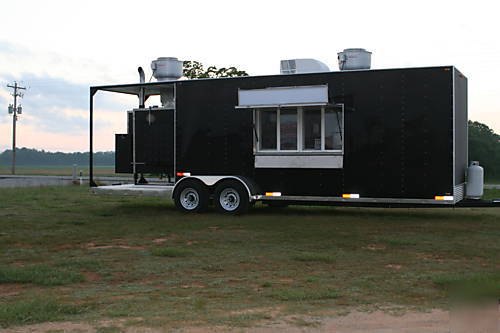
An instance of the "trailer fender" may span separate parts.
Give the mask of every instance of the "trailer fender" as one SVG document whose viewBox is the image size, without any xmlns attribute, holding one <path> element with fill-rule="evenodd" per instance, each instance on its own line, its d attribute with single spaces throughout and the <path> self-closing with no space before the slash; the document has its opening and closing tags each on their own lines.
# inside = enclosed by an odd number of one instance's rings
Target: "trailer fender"
<svg viewBox="0 0 500 333">
<path fill-rule="evenodd" d="M 250 179 L 246 177 L 240 176 L 188 176 L 183 178 L 176 182 L 172 191 L 172 199 L 174 196 L 177 185 L 184 181 L 188 179 L 195 179 L 201 182 L 210 188 L 215 187 L 215 185 L 224 180 L 230 179 L 239 181 L 247 190 L 250 202 L 254 201 L 254 197 L 258 192 L 258 187 L 255 182 Z"/>
</svg>

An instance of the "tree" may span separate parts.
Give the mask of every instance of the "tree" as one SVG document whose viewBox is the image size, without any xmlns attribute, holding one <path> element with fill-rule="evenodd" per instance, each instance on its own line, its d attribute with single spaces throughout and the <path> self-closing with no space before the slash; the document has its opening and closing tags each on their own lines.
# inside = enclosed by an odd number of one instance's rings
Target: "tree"
<svg viewBox="0 0 500 333">
<path fill-rule="evenodd" d="M 496 179 L 500 179 L 500 135 L 497 134 L 485 124 L 474 121 L 469 121 L 468 125 L 469 127 L 469 161 L 479 161 L 484 168 L 486 177 L 491 180 Z"/>
<path fill-rule="evenodd" d="M 223 67 L 219 69 L 215 66 L 210 66 L 205 70 L 203 64 L 197 61 L 183 61 L 183 68 L 184 66 L 183 73 L 184 77 L 191 79 L 204 78 L 214 78 L 231 77 L 248 76 L 248 73 L 244 71 L 241 71 L 234 67 L 227 68 Z"/>
</svg>

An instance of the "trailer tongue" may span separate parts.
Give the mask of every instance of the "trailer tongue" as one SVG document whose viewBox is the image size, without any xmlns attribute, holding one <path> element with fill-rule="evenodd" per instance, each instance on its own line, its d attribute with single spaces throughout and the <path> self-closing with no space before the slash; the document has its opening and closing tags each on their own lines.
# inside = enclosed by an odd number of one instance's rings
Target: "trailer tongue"
<svg viewBox="0 0 500 333">
<path fill-rule="evenodd" d="M 496 199 L 480 199 L 476 200 L 472 199 L 467 199 L 463 200 L 455 205 L 456 207 L 461 208 L 474 208 L 491 207 L 495 207 L 500 208 L 500 198 Z"/>
</svg>

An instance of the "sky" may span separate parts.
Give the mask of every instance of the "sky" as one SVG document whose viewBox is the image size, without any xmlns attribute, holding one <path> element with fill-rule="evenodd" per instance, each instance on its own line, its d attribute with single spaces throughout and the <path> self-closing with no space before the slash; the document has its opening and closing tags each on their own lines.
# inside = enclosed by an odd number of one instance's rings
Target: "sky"
<svg viewBox="0 0 500 333">
<path fill-rule="evenodd" d="M 11 148 L 12 118 L 6 111 L 13 99 L 6 85 L 16 81 L 28 88 L 21 101 L 23 112 L 17 124 L 17 146 L 53 151 L 88 151 L 88 112 L 89 86 L 138 82 L 137 66 L 145 67 L 147 80 L 151 75 L 150 62 L 160 56 L 175 56 L 182 60 L 197 60 L 207 65 L 234 66 L 253 75 L 278 74 L 280 59 L 315 58 L 325 63 L 333 70 L 338 70 L 337 53 L 345 48 L 362 47 L 372 52 L 372 69 L 453 65 L 468 77 L 469 99 L 469 119 L 483 122 L 500 134 L 500 26 L 498 1 L 383 1 L 319 1 L 315 0 L 303 1 L 254 1 L 223 0 L 201 1 L 188 0 L 178 1 L 92 1 L 26 0 L 1 2 L 0 37 L 0 151 Z M 137 98 L 100 92 L 96 97 L 95 150 L 114 150 L 114 133 L 126 133 L 126 110 L 137 106 Z"/>
</svg>

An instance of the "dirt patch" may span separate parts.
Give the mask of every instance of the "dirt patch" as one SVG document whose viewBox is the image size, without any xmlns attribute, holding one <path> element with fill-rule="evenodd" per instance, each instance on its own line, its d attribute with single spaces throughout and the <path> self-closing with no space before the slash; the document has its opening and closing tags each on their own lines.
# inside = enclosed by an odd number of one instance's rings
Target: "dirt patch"
<svg viewBox="0 0 500 333">
<path fill-rule="evenodd" d="M 270 316 L 271 317 L 275 317 L 281 313 L 283 309 L 282 307 L 263 307 L 261 308 L 252 308 L 243 310 L 233 311 L 230 312 L 231 315 L 254 314 L 255 313 L 264 313 Z"/>
<path fill-rule="evenodd" d="M 416 256 L 418 259 L 423 260 L 435 260 L 439 262 L 443 262 L 446 260 L 440 256 L 436 254 L 428 253 L 417 253 Z"/>
<path fill-rule="evenodd" d="M 105 327 L 114 333 L 114 329 L 118 328 L 120 332 L 131 333 L 162 333 L 166 330 L 153 328 L 128 326 L 124 326 L 123 321 L 102 321 L 94 324 L 71 322 L 52 322 L 18 327 L 7 329 L 1 332 L 8 333 L 40 333 L 53 332 L 76 333 L 80 333 L 84 332 L 89 333 L 95 333 L 101 331 L 105 331 Z"/>
<path fill-rule="evenodd" d="M 180 288 L 185 289 L 195 288 L 196 289 L 201 289 L 206 288 L 206 286 L 202 284 L 198 283 L 193 283 L 189 284 L 181 285 Z"/>
<path fill-rule="evenodd" d="M 16 296 L 22 293 L 22 286 L 21 284 L 17 284 L 13 283 L 15 284 L 0 284 L 0 297 L 3 297 Z"/>
<path fill-rule="evenodd" d="M 160 238 L 152 240 L 153 243 L 163 243 L 169 240 L 168 238 Z"/>
<path fill-rule="evenodd" d="M 31 249 L 35 247 L 34 246 L 29 244 L 17 243 L 12 246 L 15 248 Z"/>
<path fill-rule="evenodd" d="M 362 248 L 368 250 L 373 251 L 381 251 L 386 250 L 386 246 L 385 245 L 377 244 L 369 244 L 365 247 Z"/>
<path fill-rule="evenodd" d="M 328 317 L 290 316 L 283 318 L 278 322 L 274 319 L 272 324 L 266 325 L 261 322 L 258 327 L 247 328 L 238 330 L 238 332 L 255 333 L 293 333 L 316 332 L 355 333 L 440 333 L 449 333 L 452 326 L 450 323 L 450 316 L 448 312 L 439 310 L 434 310 L 430 312 L 407 312 L 403 314 L 395 315 L 382 311 L 370 312 L 372 313 L 355 311 L 347 314 L 341 312 L 332 314 Z M 174 332 L 191 333 L 206 332 L 210 333 L 219 332 L 232 332 L 235 328 L 225 327 L 192 327 L 180 329 Z M 268 313 L 272 316 L 272 312 L 277 309 L 258 308 L 243 311 L 245 312 L 233 312 L 232 314 Z M 463 333 L 461 330 L 456 333 Z M 491 333 L 496 333 L 496 331 L 491 331 Z"/>
<path fill-rule="evenodd" d="M 57 251 L 73 249 L 74 247 L 74 245 L 70 244 L 61 244 L 56 246 L 51 249 L 53 251 Z"/>
<path fill-rule="evenodd" d="M 101 276 L 97 273 L 93 272 L 84 272 L 83 274 L 87 282 L 92 282 L 99 281 L 101 280 Z"/>
<path fill-rule="evenodd" d="M 109 249 L 123 249 L 140 250 L 144 250 L 147 248 L 138 246 L 118 245 L 97 245 L 94 243 L 90 242 L 83 245 L 81 246 L 84 248 L 90 250 Z"/>
<path fill-rule="evenodd" d="M 230 326 L 201 326 L 180 328 L 175 330 L 167 328 L 153 328 L 125 325 L 124 320 L 109 320 L 91 324 L 70 322 L 46 323 L 13 328 L 2 331 L 8 333 L 37 333 L 53 331 L 72 332 L 94 332 L 105 327 L 112 327 L 119 328 L 122 332 L 131 333 L 140 332 L 149 333 L 166 332 L 189 333 L 240 332 L 253 333 L 300 333 L 311 332 L 360 333 L 443 333 L 466 333 L 460 329 L 456 330 L 453 316 L 446 311 L 438 310 L 427 312 L 416 312 L 412 311 L 400 312 L 396 315 L 387 311 L 363 312 L 359 311 L 345 312 L 334 312 L 316 317 L 300 315 L 294 315 L 278 318 L 283 310 L 279 307 L 261 307 L 230 312 L 231 315 L 249 315 L 263 313 L 274 319 L 267 322 L 263 321 L 256 323 L 255 327 L 243 328 L 236 329 Z M 497 333 L 496 329 L 491 331 L 487 330 L 480 331 L 487 333 Z M 500 311 L 492 314 L 500 320 Z"/>
<path fill-rule="evenodd" d="M 172 234 L 166 237 L 154 239 L 151 241 L 154 243 L 162 243 L 179 238 L 179 235 L 175 234 Z"/>
</svg>

